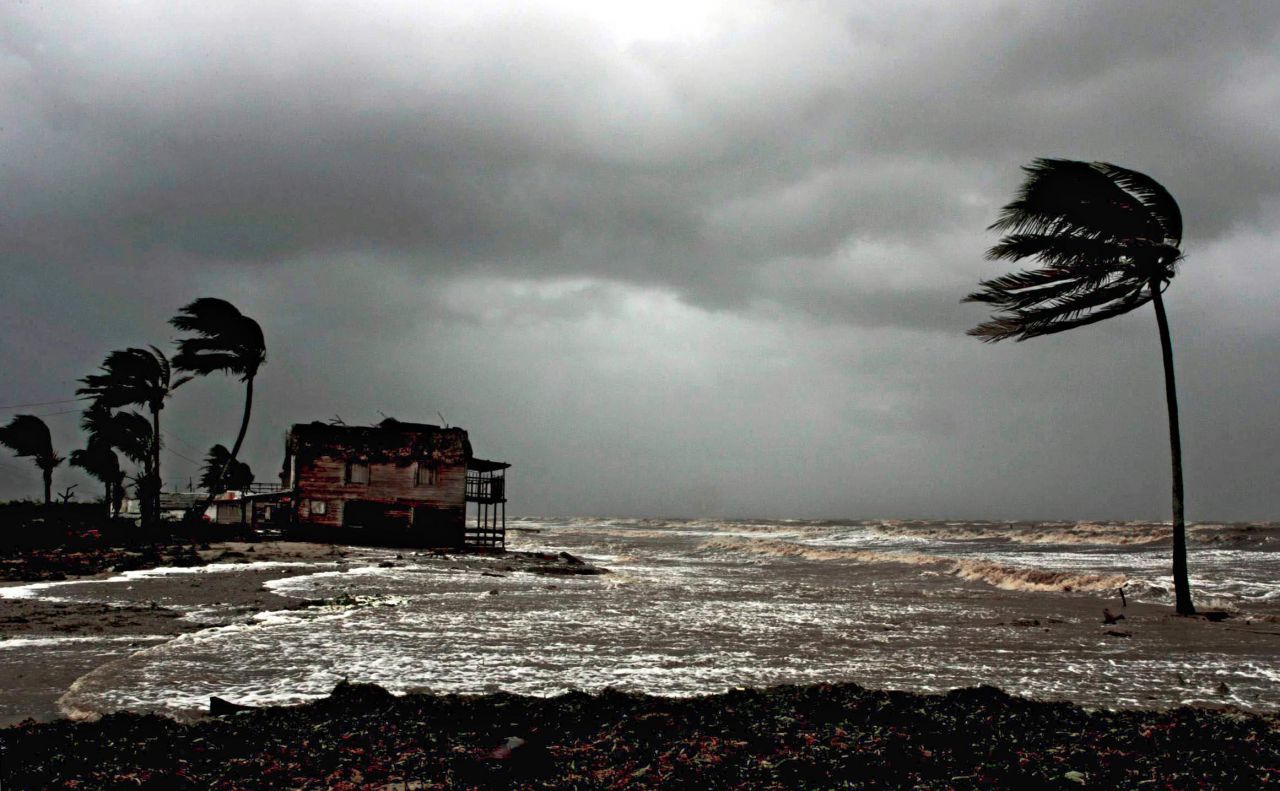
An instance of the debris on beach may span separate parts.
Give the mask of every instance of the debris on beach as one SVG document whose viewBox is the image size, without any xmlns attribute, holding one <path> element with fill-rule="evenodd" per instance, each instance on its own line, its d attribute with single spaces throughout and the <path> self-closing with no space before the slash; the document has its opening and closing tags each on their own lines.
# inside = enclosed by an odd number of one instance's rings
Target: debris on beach
<svg viewBox="0 0 1280 791">
<path fill-rule="evenodd" d="M 664 698 L 608 690 L 596 695 L 574 692 L 550 699 L 502 693 L 478 696 L 413 694 L 396 696 L 375 685 L 342 681 L 329 697 L 302 706 L 254 708 L 215 698 L 212 717 L 186 725 L 156 715 L 110 714 L 95 723 L 29 721 L 0 732 L 5 758 L 0 780 L 7 787 L 99 787 L 140 784 L 162 787 L 241 788 L 476 787 L 616 787 L 795 788 L 852 785 L 875 787 L 1131 787 L 1153 782 L 1162 787 L 1261 787 L 1280 779 L 1280 717 L 1185 707 L 1162 711 L 1108 711 L 1017 698 L 990 687 L 965 688 L 939 695 L 875 691 L 851 684 L 742 689 L 697 698 Z"/>
</svg>

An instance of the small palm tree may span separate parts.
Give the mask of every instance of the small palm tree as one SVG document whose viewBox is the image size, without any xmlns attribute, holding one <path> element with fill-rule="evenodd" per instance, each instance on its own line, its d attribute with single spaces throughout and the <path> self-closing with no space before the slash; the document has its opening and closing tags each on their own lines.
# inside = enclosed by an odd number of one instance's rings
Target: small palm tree
<svg viewBox="0 0 1280 791">
<path fill-rule="evenodd" d="M 46 424 L 37 416 L 22 414 L 14 417 L 8 425 L 0 428 L 0 444 L 12 450 L 17 457 L 30 457 L 42 473 L 44 500 L 46 505 L 51 504 L 52 472 L 64 459 L 54 452 L 50 432 Z"/>
<path fill-rule="evenodd" d="M 237 436 L 224 461 L 222 470 L 212 478 L 221 485 L 240 452 L 250 422 L 253 399 L 254 380 L 259 369 L 266 361 L 265 339 L 260 326 L 254 319 L 244 315 L 232 304 L 222 299 L 205 297 L 197 299 L 184 307 L 170 322 L 175 328 L 194 335 L 178 340 L 178 351 L 173 360 L 176 369 L 203 376 L 218 372 L 239 376 L 246 386 L 243 415 Z M 207 508 L 215 493 L 211 487 L 209 496 L 200 512 Z"/>
<path fill-rule="evenodd" d="M 80 380 L 84 386 L 76 390 L 77 394 L 90 396 L 95 403 L 112 410 L 131 404 L 148 408 L 151 413 L 151 428 L 149 462 L 140 485 L 140 498 L 146 505 L 143 514 L 144 523 L 155 524 L 159 521 L 159 497 L 161 485 L 160 466 L 160 413 L 167 398 L 191 377 L 172 378 L 170 362 L 158 348 L 151 346 L 145 349 L 132 348 L 110 352 L 100 368 L 103 373 L 90 375 Z"/>
<path fill-rule="evenodd" d="M 91 476 L 103 483 L 105 488 L 104 501 L 108 519 L 116 514 L 115 493 L 123 484 L 125 474 L 120 465 L 117 455 L 105 438 L 91 435 L 85 448 L 74 450 L 70 456 L 70 464 L 79 467 Z"/>
<path fill-rule="evenodd" d="M 222 444 L 215 444 L 210 450 L 205 460 L 200 481 L 201 487 L 214 496 L 229 489 L 240 490 L 248 489 L 253 482 L 254 476 L 248 464 L 230 458 L 230 451 Z"/>
<path fill-rule="evenodd" d="M 1178 205 L 1164 187 L 1147 175 L 1108 163 L 1039 158 L 1024 169 L 1028 176 L 1015 200 L 1004 207 L 998 220 L 989 228 L 1006 234 L 988 253 L 988 259 L 1017 261 L 1030 257 L 1041 267 L 981 282 L 982 289 L 966 297 L 965 301 L 986 303 L 1003 312 L 968 332 L 984 341 L 1022 340 L 1060 332 L 1124 314 L 1151 301 L 1155 310 L 1163 358 L 1172 461 L 1173 573 L 1177 613 L 1194 614 L 1187 571 L 1182 465 L 1176 391 L 1171 343 L 1162 294 L 1174 276 L 1181 253 L 1182 218 Z"/>
<path fill-rule="evenodd" d="M 135 464 L 140 465 L 144 472 L 138 478 L 149 481 L 153 430 L 148 419 L 135 412 L 116 412 L 102 403 L 92 403 L 82 416 L 81 427 L 88 435 L 88 444 L 85 450 L 90 456 L 99 453 L 93 446 L 100 445 L 111 451 L 118 451 Z M 123 495 L 123 485 L 127 474 L 116 458 L 116 473 L 114 483 L 109 484 L 111 513 L 118 516 Z M 71 464 L 77 464 L 76 456 L 73 452 Z"/>
</svg>

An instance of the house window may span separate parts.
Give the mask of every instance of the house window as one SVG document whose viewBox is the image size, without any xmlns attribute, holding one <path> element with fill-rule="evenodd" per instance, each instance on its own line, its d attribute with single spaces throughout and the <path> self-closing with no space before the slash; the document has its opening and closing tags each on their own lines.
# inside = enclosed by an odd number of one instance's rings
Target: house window
<svg viewBox="0 0 1280 791">
<path fill-rule="evenodd" d="M 348 462 L 346 470 L 346 483 L 351 484 L 369 484 L 369 464 L 366 462 Z"/>
<path fill-rule="evenodd" d="M 327 507 L 326 505 L 326 501 L 320 500 L 310 500 L 310 510 L 313 515 L 322 515 L 326 514 Z"/>
<path fill-rule="evenodd" d="M 438 469 L 435 465 L 421 462 L 417 462 L 416 469 L 415 485 L 420 486 L 436 486 L 438 482 Z"/>
</svg>

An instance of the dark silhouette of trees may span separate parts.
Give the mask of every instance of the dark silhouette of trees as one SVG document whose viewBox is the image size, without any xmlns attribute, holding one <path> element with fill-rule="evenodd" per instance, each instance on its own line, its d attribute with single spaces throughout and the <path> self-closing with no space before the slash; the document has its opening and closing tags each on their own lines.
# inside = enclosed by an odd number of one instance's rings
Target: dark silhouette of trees
<svg viewBox="0 0 1280 791">
<path fill-rule="evenodd" d="M 131 405 L 143 406 L 151 411 L 151 431 L 148 464 L 138 482 L 139 498 L 143 505 L 142 514 L 144 525 L 157 525 L 160 518 L 159 496 L 161 487 L 160 462 L 161 433 L 160 428 L 160 412 L 171 393 L 192 377 L 183 377 L 173 380 L 170 362 L 158 348 L 151 346 L 147 348 L 130 348 L 109 353 L 100 368 L 101 373 L 87 376 L 80 380 L 85 385 L 77 390 L 77 394 L 90 396 L 96 404 L 112 410 Z"/>
<path fill-rule="evenodd" d="M 1181 253 L 1182 220 L 1178 204 L 1162 185 L 1146 175 L 1108 163 L 1039 158 L 1024 169 L 1028 176 L 1014 199 L 989 228 L 1005 234 L 986 256 L 993 260 L 1035 259 L 1040 267 L 981 282 L 982 288 L 964 300 L 985 303 L 1003 312 L 968 332 L 984 341 L 1023 340 L 1068 330 L 1127 313 L 1151 301 L 1154 305 L 1163 357 L 1172 460 L 1173 572 L 1177 613 L 1194 614 L 1187 570 L 1181 447 L 1172 349 L 1162 293 L 1174 276 Z"/>
<path fill-rule="evenodd" d="M 117 451 L 143 470 L 135 479 L 140 482 L 150 475 L 152 428 L 147 418 L 135 412 L 117 412 L 101 403 L 92 403 L 82 416 L 81 427 L 88 435 L 88 444 L 84 451 L 90 464 L 98 463 L 92 458 L 102 452 L 96 448 L 105 448 L 113 452 Z M 117 456 L 115 460 L 115 472 L 114 481 L 108 485 L 109 514 L 118 517 L 122 503 L 126 473 Z M 106 481 L 78 462 L 73 452 L 72 463 L 85 469 L 100 480 Z M 104 471 L 110 471 L 111 462 L 103 459 Z"/>
<path fill-rule="evenodd" d="M 245 401 L 241 424 L 236 438 L 225 459 L 222 471 L 210 479 L 219 485 L 225 481 L 241 449 L 251 417 L 254 381 L 259 368 L 266 360 L 265 340 L 260 325 L 253 319 L 244 315 L 228 301 L 204 296 L 183 307 L 170 323 L 177 329 L 193 335 L 178 340 L 178 352 L 173 361 L 176 369 L 202 376 L 218 372 L 239 376 L 245 384 Z M 207 509 L 215 493 L 211 487 L 208 499 L 198 513 Z"/>
<path fill-rule="evenodd" d="M 229 449 L 220 444 L 215 444 L 210 450 L 205 460 L 200 479 L 200 485 L 213 496 L 229 490 L 248 490 L 252 484 L 254 477 L 249 464 L 231 458 Z"/>
<path fill-rule="evenodd" d="M 54 469 L 63 462 L 63 458 L 54 452 L 50 433 L 46 424 L 37 416 L 21 414 L 14 417 L 8 425 L 0 428 L 0 444 L 12 450 L 17 457 L 30 457 L 35 465 L 42 471 L 44 502 L 48 506 L 52 499 L 52 474 Z"/>
<path fill-rule="evenodd" d="M 124 476 L 117 454 L 104 438 L 91 435 L 85 448 L 72 451 L 69 464 L 79 467 L 92 477 L 104 484 L 104 502 L 108 519 L 117 513 L 115 493 L 122 485 Z"/>
</svg>

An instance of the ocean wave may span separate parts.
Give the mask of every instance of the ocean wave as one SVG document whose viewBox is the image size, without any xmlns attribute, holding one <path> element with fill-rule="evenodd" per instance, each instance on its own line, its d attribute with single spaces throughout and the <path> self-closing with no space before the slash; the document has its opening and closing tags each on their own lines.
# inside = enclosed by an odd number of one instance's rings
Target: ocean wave
<svg viewBox="0 0 1280 791">
<path fill-rule="evenodd" d="M 995 541 L 1034 545 L 1071 545 L 1142 546 L 1172 541 L 1172 527 L 1169 523 L 1103 522 L 1056 523 L 1007 523 L 1003 524 L 883 522 L 872 527 L 873 531 L 883 536 L 924 541 Z M 1253 547 L 1280 541 L 1280 527 L 1273 525 L 1245 525 L 1198 524 L 1188 526 L 1188 542 L 1202 545 L 1229 544 L 1234 546 Z"/>
<path fill-rule="evenodd" d="M 862 549 L 834 549 L 766 539 L 725 537 L 702 542 L 700 549 L 711 551 L 741 552 L 774 557 L 800 558 L 813 561 L 833 561 L 844 560 L 871 563 L 888 563 L 917 566 L 932 566 L 965 580 L 982 582 L 1004 590 L 1021 591 L 1061 592 L 1114 590 L 1125 585 L 1129 580 L 1124 574 L 1110 574 L 1073 570 L 1060 570 L 1011 565 L 987 560 L 936 556 L 925 553 L 887 552 Z"/>
<path fill-rule="evenodd" d="M 1008 524 L 1002 525 L 960 524 L 882 524 L 874 527 L 875 532 L 887 536 L 925 540 L 970 541 L 998 541 L 1025 544 L 1096 544 L 1117 546 L 1150 544 L 1170 540 L 1172 532 L 1168 525 L 1145 524 L 1140 526 L 1090 523 L 1078 523 L 1071 525 L 1056 524 L 1035 526 Z"/>
</svg>

